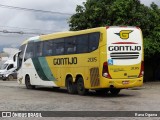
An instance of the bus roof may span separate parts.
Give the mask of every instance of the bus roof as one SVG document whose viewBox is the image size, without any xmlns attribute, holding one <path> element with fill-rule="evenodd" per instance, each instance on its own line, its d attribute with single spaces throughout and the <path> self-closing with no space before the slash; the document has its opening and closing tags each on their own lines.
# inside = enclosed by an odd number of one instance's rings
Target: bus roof
<svg viewBox="0 0 160 120">
<path fill-rule="evenodd" d="M 97 27 L 99 28 L 86 29 L 84 30 L 74 31 L 62 32 L 56 33 L 45 35 L 40 36 L 41 41 L 42 40 L 46 40 L 56 38 L 67 37 L 75 35 L 84 34 L 86 34 L 92 32 L 97 32 L 103 30 L 101 29 L 105 29 L 105 27 Z"/>
<path fill-rule="evenodd" d="M 53 39 L 67 37 L 75 35 L 84 34 L 90 33 L 93 32 L 98 32 L 103 31 L 104 33 L 106 29 L 111 28 L 116 28 L 123 27 L 121 28 L 125 27 L 134 28 L 132 27 L 136 28 L 138 27 L 130 26 L 107 26 L 105 27 L 100 27 L 88 29 L 76 31 L 59 32 L 55 33 L 54 33 L 43 35 L 32 37 L 26 40 L 22 43 L 22 45 L 28 43 L 30 41 L 43 41 Z"/>
<path fill-rule="evenodd" d="M 53 39 L 67 37 L 75 35 L 84 34 L 86 34 L 92 32 L 98 32 L 106 29 L 106 27 L 96 27 L 98 28 L 84 29 L 86 30 L 73 31 L 61 32 L 49 34 L 43 35 L 32 37 L 26 40 L 22 43 L 22 45 L 28 43 L 30 41 L 43 41 Z"/>
</svg>

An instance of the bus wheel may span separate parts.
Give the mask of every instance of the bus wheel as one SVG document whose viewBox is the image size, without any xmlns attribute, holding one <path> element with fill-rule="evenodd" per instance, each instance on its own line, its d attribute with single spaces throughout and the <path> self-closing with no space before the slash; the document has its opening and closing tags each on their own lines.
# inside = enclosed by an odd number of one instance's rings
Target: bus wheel
<svg viewBox="0 0 160 120">
<path fill-rule="evenodd" d="M 34 89 L 35 87 L 33 84 L 32 86 L 30 82 L 30 78 L 31 77 L 27 76 L 25 78 L 25 84 L 27 89 Z"/>
<path fill-rule="evenodd" d="M 114 89 L 110 89 L 110 93 L 113 95 L 118 95 L 118 94 L 120 91 L 120 89 L 118 89 L 112 88 Z"/>
<path fill-rule="evenodd" d="M 99 90 L 95 90 L 98 95 L 104 95 L 108 93 L 110 91 L 107 89 L 97 89 Z"/>
<path fill-rule="evenodd" d="M 73 81 L 72 77 L 68 77 L 66 82 L 66 86 L 69 94 L 73 94 L 77 93 L 77 88 L 75 83 L 73 83 Z"/>
<path fill-rule="evenodd" d="M 13 75 L 9 75 L 7 79 L 7 80 L 11 81 L 9 80 L 13 80 Z"/>
<path fill-rule="evenodd" d="M 53 90 L 57 90 L 61 88 L 59 87 L 52 87 Z"/>
<path fill-rule="evenodd" d="M 85 89 L 84 84 L 83 78 L 81 77 L 79 77 L 77 81 L 77 90 L 79 95 L 83 95 L 87 94 L 88 90 L 89 89 Z"/>
</svg>

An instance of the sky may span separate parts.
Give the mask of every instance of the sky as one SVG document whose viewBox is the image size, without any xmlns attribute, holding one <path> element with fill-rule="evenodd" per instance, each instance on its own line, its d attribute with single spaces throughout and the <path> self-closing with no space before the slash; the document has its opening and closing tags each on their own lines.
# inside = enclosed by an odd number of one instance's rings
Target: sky
<svg viewBox="0 0 160 120">
<path fill-rule="evenodd" d="M 67 22 L 72 14 L 74 14 L 77 5 L 83 5 L 81 4 L 87 0 L 0 0 L 0 31 L 21 32 L 28 33 L 26 34 L 9 33 L 11 34 L 0 32 L 0 47 L 17 47 L 26 39 L 37 34 L 43 34 L 56 32 L 63 31 L 68 31 L 69 27 Z M 18 7 L 32 9 L 47 11 L 60 12 L 60 14 L 55 13 L 43 12 L 38 12 L 14 9 L 10 9 L 2 6 L 3 5 Z M 150 5 L 151 2 L 154 2 L 160 6 L 160 0 L 141 0 L 142 3 L 146 5 Z M 28 34 L 30 33 L 35 33 L 33 34 Z"/>
</svg>

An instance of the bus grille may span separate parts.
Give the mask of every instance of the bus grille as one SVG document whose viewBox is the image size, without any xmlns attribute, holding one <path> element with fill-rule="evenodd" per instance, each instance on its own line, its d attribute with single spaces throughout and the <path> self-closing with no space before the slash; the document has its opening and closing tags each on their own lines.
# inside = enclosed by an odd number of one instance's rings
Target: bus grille
<svg viewBox="0 0 160 120">
<path fill-rule="evenodd" d="M 96 68 L 91 68 L 90 71 L 90 81 L 91 87 L 99 86 L 100 85 L 99 74 L 99 70 L 96 66 Z"/>
<path fill-rule="evenodd" d="M 139 56 L 139 52 L 117 52 L 115 53 L 111 53 L 110 55 L 111 59 L 137 59 Z"/>
</svg>

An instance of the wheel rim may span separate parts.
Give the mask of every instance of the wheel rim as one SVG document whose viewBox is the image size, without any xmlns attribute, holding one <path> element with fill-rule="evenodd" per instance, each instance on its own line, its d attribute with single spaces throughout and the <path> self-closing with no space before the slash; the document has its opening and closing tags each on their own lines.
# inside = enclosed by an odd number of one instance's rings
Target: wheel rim
<svg viewBox="0 0 160 120">
<path fill-rule="evenodd" d="M 13 76 L 11 75 L 9 75 L 8 79 L 11 80 L 13 79 Z"/>
</svg>

